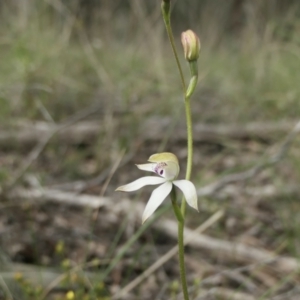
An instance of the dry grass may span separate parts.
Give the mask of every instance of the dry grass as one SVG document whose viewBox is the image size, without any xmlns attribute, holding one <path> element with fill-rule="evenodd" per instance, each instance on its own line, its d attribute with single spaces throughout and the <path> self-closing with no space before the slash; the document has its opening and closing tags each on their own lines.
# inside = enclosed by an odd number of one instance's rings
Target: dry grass
<svg viewBox="0 0 300 300">
<path fill-rule="evenodd" d="M 1 62 L 0 67 L 0 119 L 2 128 L 10 128 L 21 120 L 61 124 L 77 113 L 95 104 L 99 107 L 87 119 L 100 120 L 104 130 L 90 143 L 69 144 L 55 136 L 29 169 L 21 183 L 27 185 L 48 186 L 76 180 L 87 180 L 106 173 L 99 185 L 86 188 L 85 193 L 98 195 L 103 192 L 121 204 L 121 197 L 112 193 L 117 185 L 141 175 L 133 169 L 133 163 L 144 161 L 149 155 L 159 150 L 167 149 L 177 153 L 182 162 L 186 161 L 185 142 L 170 142 L 169 135 L 176 134 L 171 127 L 160 142 L 138 139 L 139 129 L 147 118 L 170 116 L 175 122 L 180 121 L 183 107 L 179 79 L 165 34 L 158 3 L 136 1 L 102 1 L 91 10 L 87 1 L 82 7 L 78 1 L 5 1 L 1 4 L 0 41 Z M 272 1 L 262 5 L 259 1 L 244 1 L 242 6 L 237 5 L 238 1 L 229 1 L 226 5 L 221 1 L 187 1 L 189 7 L 182 1 L 176 1 L 174 8 L 174 30 L 177 36 L 188 27 L 196 29 L 201 38 L 202 50 L 199 62 L 199 87 L 193 99 L 193 116 L 195 121 L 210 124 L 245 124 L 250 121 L 264 121 L 296 120 L 300 114 L 299 101 L 300 95 L 299 6 L 296 0 L 288 6 Z M 100 267 L 92 269 L 98 273 L 105 270 L 121 248 L 139 228 L 139 220 L 121 211 L 101 211 L 97 223 L 93 222 L 94 211 L 55 205 L 7 199 L 1 195 L 0 225 L 7 229 L 0 246 L 12 261 L 71 269 L 66 260 L 73 266 L 100 258 Z M 207 234 L 223 240 L 238 241 L 255 247 L 299 258 L 298 191 L 292 188 L 299 182 L 300 172 L 297 139 L 287 158 L 279 164 L 266 170 L 252 180 L 240 185 L 234 185 L 216 195 L 201 200 L 201 214 L 191 213 L 188 223 L 189 227 L 196 227 L 220 208 L 226 211 L 225 218 L 208 230 Z M 242 140 L 221 139 L 213 143 L 195 143 L 194 179 L 198 187 L 211 182 L 225 174 L 246 169 L 274 150 L 270 147 L 274 140 L 249 138 Z M 132 280 L 174 245 L 174 240 L 155 229 L 148 229 L 130 249 L 110 275 L 98 286 L 69 277 L 67 283 L 83 285 L 76 291 L 78 299 L 104 299 Z M 251 294 L 251 281 L 256 299 L 269 299 L 297 288 L 300 282 L 297 274 L 278 274 L 268 265 L 254 271 L 245 270 L 237 277 L 226 275 L 202 285 L 203 290 L 219 286 Z M 232 270 L 241 266 L 240 262 L 226 260 L 222 255 L 188 248 L 187 253 L 190 283 L 195 292 L 199 290 L 199 281 L 227 269 Z M 176 299 L 178 272 L 175 258 L 137 289 L 128 299 Z M 0 148 L 0 182 L 3 188 L 15 177 L 32 149 L 20 144 Z M 124 149 L 133 156 L 109 181 L 107 176 Z M 44 293 L 21 281 L 28 299 L 38 299 Z M 276 193 L 270 197 L 252 191 L 260 191 L 267 186 L 275 187 Z M 131 200 L 146 201 L 148 193 L 140 193 Z M 66 299 L 64 290 L 56 299 Z M 10 285 L 7 291 L 16 292 Z"/>
</svg>

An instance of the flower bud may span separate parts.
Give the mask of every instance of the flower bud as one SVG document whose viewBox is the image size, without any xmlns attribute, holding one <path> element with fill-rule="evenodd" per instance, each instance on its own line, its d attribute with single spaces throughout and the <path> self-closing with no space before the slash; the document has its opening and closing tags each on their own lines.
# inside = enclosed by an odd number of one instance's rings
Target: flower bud
<svg viewBox="0 0 300 300">
<path fill-rule="evenodd" d="M 183 46 L 185 59 L 190 62 L 195 61 L 198 59 L 200 50 L 200 41 L 197 35 L 191 30 L 186 30 L 188 31 L 182 32 L 181 37 L 181 41 Z"/>
</svg>

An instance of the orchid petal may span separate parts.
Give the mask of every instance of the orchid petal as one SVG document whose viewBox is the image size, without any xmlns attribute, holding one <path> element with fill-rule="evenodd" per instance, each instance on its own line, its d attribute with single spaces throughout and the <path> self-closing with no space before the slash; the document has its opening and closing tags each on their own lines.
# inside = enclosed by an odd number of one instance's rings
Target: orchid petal
<svg viewBox="0 0 300 300">
<path fill-rule="evenodd" d="M 126 185 L 121 186 L 116 189 L 116 191 L 122 191 L 126 192 L 135 191 L 147 185 L 155 185 L 163 183 L 166 181 L 164 178 L 157 177 L 151 176 L 147 176 L 138 179 Z"/>
<path fill-rule="evenodd" d="M 154 169 L 156 164 L 154 163 L 148 163 L 146 164 L 136 164 L 137 167 L 141 170 L 153 172 L 155 172 Z"/>
<path fill-rule="evenodd" d="M 142 223 L 144 223 L 154 212 L 170 193 L 172 188 L 172 183 L 168 181 L 166 182 L 157 188 L 153 191 L 149 200 L 144 211 L 142 219 Z"/>
<path fill-rule="evenodd" d="M 176 180 L 172 182 L 175 185 L 182 191 L 186 200 L 189 205 L 190 206 L 198 211 L 198 207 L 197 194 L 196 189 L 194 185 L 191 181 L 185 180 Z"/>
</svg>

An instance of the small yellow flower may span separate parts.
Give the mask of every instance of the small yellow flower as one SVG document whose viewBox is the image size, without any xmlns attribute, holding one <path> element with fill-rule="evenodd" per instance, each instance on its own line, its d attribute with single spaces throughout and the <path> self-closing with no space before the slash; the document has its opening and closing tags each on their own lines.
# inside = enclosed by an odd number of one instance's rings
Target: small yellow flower
<svg viewBox="0 0 300 300">
<path fill-rule="evenodd" d="M 66 295 L 66 299 L 71 300 L 75 299 L 75 293 L 72 291 L 68 291 Z"/>
<path fill-rule="evenodd" d="M 122 191 L 126 192 L 135 191 L 147 185 L 153 185 L 162 184 L 153 191 L 144 211 L 142 219 L 143 224 L 148 219 L 171 192 L 174 183 L 183 193 L 187 202 L 190 206 L 198 211 L 197 195 L 195 186 L 190 180 L 176 180 L 180 170 L 177 157 L 172 153 L 166 152 L 152 155 L 148 160 L 150 163 L 136 165 L 139 169 L 156 173 L 159 177 L 148 176 L 140 178 L 126 185 L 118 187 L 115 191 Z"/>
<path fill-rule="evenodd" d="M 17 273 L 14 273 L 14 279 L 17 281 L 19 281 L 23 279 L 23 274 L 19 272 L 15 272 Z"/>
<path fill-rule="evenodd" d="M 59 241 L 55 246 L 55 252 L 58 254 L 62 254 L 64 251 L 65 246 L 64 241 Z"/>
</svg>

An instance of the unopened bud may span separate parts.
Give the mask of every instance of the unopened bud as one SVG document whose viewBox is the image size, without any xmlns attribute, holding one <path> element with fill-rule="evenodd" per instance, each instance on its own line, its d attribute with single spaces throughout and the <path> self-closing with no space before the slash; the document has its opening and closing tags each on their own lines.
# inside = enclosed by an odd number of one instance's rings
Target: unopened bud
<svg viewBox="0 0 300 300">
<path fill-rule="evenodd" d="M 198 59 L 200 50 L 200 41 L 197 35 L 191 30 L 186 30 L 188 31 L 182 32 L 181 37 L 181 41 L 183 46 L 185 59 L 190 62 L 195 61 Z"/>
</svg>

